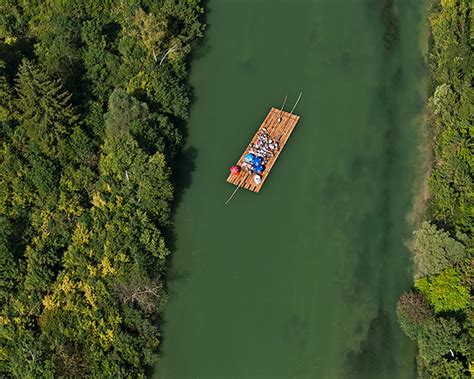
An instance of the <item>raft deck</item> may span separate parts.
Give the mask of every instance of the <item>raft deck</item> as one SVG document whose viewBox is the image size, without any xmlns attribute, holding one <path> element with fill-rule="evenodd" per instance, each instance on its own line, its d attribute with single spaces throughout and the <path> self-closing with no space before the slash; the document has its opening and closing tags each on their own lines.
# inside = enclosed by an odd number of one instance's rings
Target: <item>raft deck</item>
<svg viewBox="0 0 474 379">
<path fill-rule="evenodd" d="M 258 193 L 262 187 L 273 166 L 289 138 L 300 117 L 300 116 L 283 111 L 283 112 L 279 109 L 272 107 L 270 111 L 236 164 L 242 168 L 239 173 L 231 173 L 227 178 L 227 182 L 254 192 Z M 265 165 L 265 169 L 261 175 L 262 180 L 258 185 L 254 181 L 254 174 L 247 172 L 243 167 L 244 158 L 253 143 L 254 145 L 258 138 L 258 134 L 265 127 L 270 138 L 278 142 L 279 147 L 275 154 L 269 158 Z M 281 121 L 278 122 L 279 117 L 281 117 Z"/>
</svg>

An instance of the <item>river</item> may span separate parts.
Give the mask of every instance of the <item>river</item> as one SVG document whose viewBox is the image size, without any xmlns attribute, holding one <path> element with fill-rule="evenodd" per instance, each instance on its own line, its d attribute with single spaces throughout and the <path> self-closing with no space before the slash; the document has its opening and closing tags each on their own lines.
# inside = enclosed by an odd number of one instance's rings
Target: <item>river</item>
<svg viewBox="0 0 474 379">
<path fill-rule="evenodd" d="M 191 82 L 195 98 L 187 128 L 188 182 L 177 208 L 174 250 L 169 277 L 170 298 L 164 313 L 162 356 L 153 375 L 161 379 L 294 378 L 415 378 L 415 345 L 400 332 L 395 315 L 396 300 L 411 284 L 411 262 L 405 244 L 411 233 L 406 217 L 410 210 L 420 161 L 418 147 L 425 75 L 420 44 L 425 27 L 426 7 L 421 0 L 395 0 L 392 8 L 388 0 L 212 0 L 206 3 L 208 30 L 192 65 Z M 229 205 L 223 205 L 234 188 L 225 182 L 229 166 L 235 163 L 272 105 L 278 108 L 288 93 L 288 111 L 301 90 L 304 94 L 295 112 L 302 117 L 259 194 L 240 189 Z"/>
</svg>

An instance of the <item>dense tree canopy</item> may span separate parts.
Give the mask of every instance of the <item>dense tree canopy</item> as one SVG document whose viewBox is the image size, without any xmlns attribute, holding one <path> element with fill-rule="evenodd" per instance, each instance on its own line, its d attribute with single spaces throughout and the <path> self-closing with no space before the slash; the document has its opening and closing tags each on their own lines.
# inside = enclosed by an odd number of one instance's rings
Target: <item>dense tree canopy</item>
<svg viewBox="0 0 474 379">
<path fill-rule="evenodd" d="M 0 5 L 0 376 L 28 378 L 47 377 L 144 377 L 146 369 L 156 361 L 160 339 L 160 310 L 166 299 L 164 276 L 169 251 L 163 231 L 169 229 L 174 189 L 171 179 L 174 159 L 183 141 L 175 121 L 186 120 L 190 99 L 187 84 L 186 60 L 194 40 L 202 35 L 203 26 L 199 19 L 202 12 L 199 1 L 171 0 L 120 2 L 82 2 L 54 1 L 45 2 L 5 0 Z"/>
<path fill-rule="evenodd" d="M 428 102 L 427 110 L 434 160 L 429 179 L 430 197 L 426 214 L 426 220 L 414 234 L 412 246 L 415 264 L 415 291 L 402 295 L 397 307 L 397 314 L 401 327 L 409 337 L 418 341 L 421 364 L 420 376 L 434 378 L 464 378 L 474 376 L 474 308 L 472 299 L 474 274 L 473 245 L 472 237 L 474 209 L 472 142 L 473 59 L 472 38 L 472 3 L 467 0 L 431 0 L 430 21 L 432 41 L 430 59 L 433 92 Z"/>
<path fill-rule="evenodd" d="M 457 320 L 450 318 L 439 317 L 428 322 L 419 340 L 419 344 L 420 352 L 425 360 L 429 363 L 436 361 L 443 357 L 443 356 L 454 355 L 454 352 L 461 353 L 467 353 L 469 346 L 468 346 L 466 336 L 461 333 L 461 327 Z"/>
</svg>

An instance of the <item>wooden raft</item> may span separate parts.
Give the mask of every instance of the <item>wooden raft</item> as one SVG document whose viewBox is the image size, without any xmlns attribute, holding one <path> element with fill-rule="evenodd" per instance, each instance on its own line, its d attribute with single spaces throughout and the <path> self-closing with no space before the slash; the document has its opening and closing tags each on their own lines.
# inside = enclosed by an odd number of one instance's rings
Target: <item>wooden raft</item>
<svg viewBox="0 0 474 379">
<path fill-rule="evenodd" d="M 274 164 L 285 145 L 298 121 L 300 116 L 283 111 L 283 112 L 279 109 L 272 107 L 270 111 L 261 125 L 253 138 L 236 164 L 242 168 L 240 172 L 236 174 L 231 173 L 227 178 L 227 182 L 254 192 L 258 193 L 262 187 Z M 245 157 L 252 144 L 256 143 L 258 137 L 258 133 L 265 127 L 270 138 L 278 142 L 279 148 L 273 156 L 272 155 L 265 164 L 265 170 L 261 175 L 262 179 L 260 183 L 256 184 L 254 181 L 254 174 L 247 172 L 242 166 Z M 278 122 L 279 117 L 281 117 L 281 122 Z"/>
</svg>

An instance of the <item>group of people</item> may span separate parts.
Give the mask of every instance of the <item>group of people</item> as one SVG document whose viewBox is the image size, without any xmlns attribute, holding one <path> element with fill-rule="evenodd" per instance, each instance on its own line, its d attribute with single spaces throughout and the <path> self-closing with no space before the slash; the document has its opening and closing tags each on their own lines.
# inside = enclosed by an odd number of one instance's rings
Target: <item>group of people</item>
<svg viewBox="0 0 474 379">
<path fill-rule="evenodd" d="M 252 173 L 254 170 L 252 163 L 248 162 L 243 161 L 242 166 L 248 173 Z"/>
<path fill-rule="evenodd" d="M 255 179 L 261 179 L 260 174 L 265 170 L 265 165 L 268 161 L 277 151 L 279 147 L 278 142 L 271 139 L 267 132 L 266 128 L 262 128 L 262 129 L 257 135 L 257 139 L 255 143 L 251 143 L 248 151 L 244 161 L 242 165 L 245 170 L 250 173 L 251 172 L 255 173 Z"/>
<path fill-rule="evenodd" d="M 257 141 L 253 144 L 251 144 L 249 152 L 257 156 L 261 156 L 264 160 L 265 164 L 269 158 L 273 156 L 277 151 L 279 147 L 278 142 L 270 138 L 265 127 L 257 134 Z"/>
</svg>

